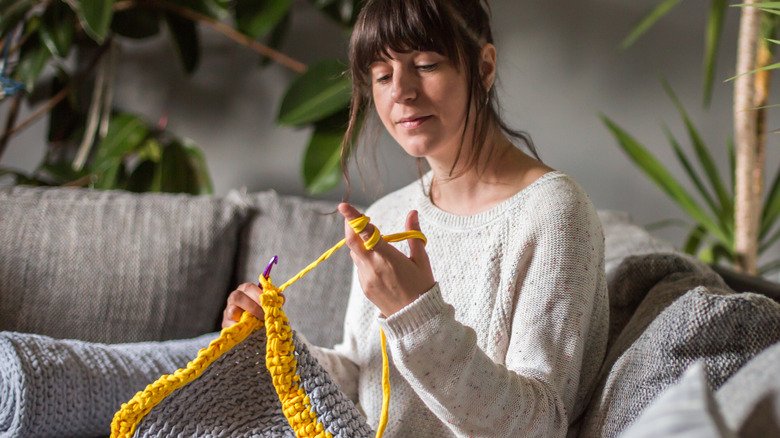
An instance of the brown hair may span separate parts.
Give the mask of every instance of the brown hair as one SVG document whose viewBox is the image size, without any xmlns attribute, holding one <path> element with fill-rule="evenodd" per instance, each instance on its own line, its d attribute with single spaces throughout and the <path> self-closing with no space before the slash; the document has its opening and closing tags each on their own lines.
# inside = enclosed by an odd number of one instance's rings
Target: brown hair
<svg viewBox="0 0 780 438">
<path fill-rule="evenodd" d="M 487 90 L 480 76 L 480 55 L 483 45 L 494 42 L 490 28 L 489 5 L 481 0 L 367 0 L 358 17 L 351 37 L 349 49 L 349 72 L 352 78 L 352 97 L 349 122 L 343 143 L 342 154 L 342 169 L 347 185 L 347 197 L 350 188 L 347 162 L 354 153 L 363 136 L 356 137 L 363 120 L 373 107 L 369 66 L 373 63 L 390 57 L 388 50 L 403 53 L 414 51 L 433 51 L 445 56 L 459 69 L 465 72 L 468 89 L 467 113 L 459 151 L 450 176 L 461 157 L 462 147 L 471 115 L 471 105 L 474 101 L 475 127 L 471 141 L 473 145 L 484 145 L 492 126 L 497 126 L 505 134 L 522 142 L 536 159 L 541 161 L 530 137 L 527 133 L 510 129 L 500 118 L 497 94 L 494 86 Z M 465 162 L 464 171 L 476 168 L 484 149 L 479 146 L 471 148 Z"/>
</svg>

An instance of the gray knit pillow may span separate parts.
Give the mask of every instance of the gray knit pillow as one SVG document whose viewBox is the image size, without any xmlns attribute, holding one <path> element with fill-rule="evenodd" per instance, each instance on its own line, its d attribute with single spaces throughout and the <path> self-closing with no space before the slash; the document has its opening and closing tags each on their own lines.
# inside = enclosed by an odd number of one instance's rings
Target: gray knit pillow
<svg viewBox="0 0 780 438">
<path fill-rule="evenodd" d="M 625 438 L 733 438 L 737 436 L 725 424 L 723 417 L 711 391 L 707 385 L 707 379 L 705 366 L 703 362 L 695 362 L 684 374 L 680 380 L 662 393 L 620 437 Z"/>
<path fill-rule="evenodd" d="M 272 191 L 242 196 L 244 203 L 253 211 L 240 241 L 237 274 L 237 282 L 256 282 L 273 255 L 279 255 L 279 261 L 270 274 L 274 284 L 279 286 L 298 273 L 344 237 L 344 218 L 335 212 L 337 204 L 333 202 L 315 201 L 289 196 L 280 196 Z M 330 347 L 342 340 L 343 322 L 351 282 L 352 264 L 347 248 L 342 248 L 284 292 L 287 298 L 284 309 L 293 327 L 315 345 Z M 231 196 L 241 196 L 234 192 Z"/>
<path fill-rule="evenodd" d="M 667 281 L 663 281 L 650 291 L 607 355 L 596 390 L 588 406 L 580 432 L 581 437 L 615 437 L 633 421 L 665 388 L 677 381 L 686 369 L 700 357 L 707 365 L 709 385 L 716 390 L 748 360 L 768 346 L 780 339 L 780 304 L 757 294 L 715 294 L 702 287 L 697 287 L 674 301 L 676 282 L 688 283 L 687 275 L 673 276 Z"/>
<path fill-rule="evenodd" d="M 215 329 L 229 286 L 238 235 L 245 209 L 226 199 L 182 195 L 92 191 L 83 189 L 15 187 L 0 192 L 0 319 L 0 329 L 49 335 L 53 337 L 112 343 L 193 337 Z"/>
<path fill-rule="evenodd" d="M 742 436 L 780 436 L 780 343 L 776 343 L 754 358 L 743 367 L 716 392 L 716 399 L 721 407 L 727 425 L 733 429 L 742 432 Z"/>
</svg>

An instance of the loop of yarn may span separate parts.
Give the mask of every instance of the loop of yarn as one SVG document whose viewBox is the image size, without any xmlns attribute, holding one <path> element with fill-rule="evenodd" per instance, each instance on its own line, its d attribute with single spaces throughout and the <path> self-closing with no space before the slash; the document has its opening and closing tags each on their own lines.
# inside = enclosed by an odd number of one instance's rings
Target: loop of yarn
<svg viewBox="0 0 780 438">
<path fill-rule="evenodd" d="M 289 286 L 311 270 L 345 244 L 343 239 L 279 288 L 275 287 L 269 278 L 260 276 L 259 280 L 263 290 L 260 301 L 265 314 L 264 322 L 267 338 L 266 365 L 272 377 L 272 381 L 283 407 L 283 413 L 298 437 L 333 438 L 318 419 L 303 388 L 298 385 L 300 378 L 296 373 L 295 349 L 292 343 L 293 337 L 289 322 L 282 308 L 284 299 L 280 294 Z M 115 414 L 111 427 L 111 438 L 128 438 L 132 436 L 141 420 L 168 395 L 200 376 L 211 363 L 261 326 L 261 322 L 248 312 L 244 312 L 239 322 L 222 330 L 220 337 L 211 342 L 208 347 L 199 351 L 198 356 L 183 369 L 178 370 L 170 375 L 165 375 L 139 392 Z M 377 437 L 381 437 L 387 422 L 390 391 L 389 380 L 389 366 L 387 358 L 384 332 L 381 332 L 383 361 L 383 403 Z M 366 249 L 372 249 L 381 238 L 389 242 L 395 242 L 415 237 L 426 242 L 425 236 L 419 231 L 414 230 L 382 237 L 375 226 L 370 240 L 364 243 Z M 370 218 L 362 216 L 348 223 L 359 234 L 370 222 Z"/>
</svg>

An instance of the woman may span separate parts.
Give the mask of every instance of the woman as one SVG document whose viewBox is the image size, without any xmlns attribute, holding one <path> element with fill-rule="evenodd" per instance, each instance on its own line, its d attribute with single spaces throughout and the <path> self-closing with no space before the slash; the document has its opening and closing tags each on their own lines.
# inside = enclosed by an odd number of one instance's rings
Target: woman
<svg viewBox="0 0 780 438">
<path fill-rule="evenodd" d="M 350 145 L 357 121 L 374 111 L 386 129 L 408 154 L 426 161 L 431 169 L 419 181 L 382 198 L 366 211 L 373 224 L 357 235 L 345 224 L 346 240 L 356 267 L 345 323 L 344 341 L 332 350 L 312 349 L 340 386 L 366 412 L 369 423 L 376 427 L 382 403 L 380 326 L 387 335 L 390 360 L 392 396 L 386 437 L 437 436 L 564 436 L 584 406 L 605 351 L 608 314 L 603 254 L 603 237 L 597 215 L 585 192 L 571 178 L 542 164 L 526 136 L 509 129 L 497 116 L 495 97 L 496 56 L 487 13 L 479 0 L 368 0 L 359 17 L 349 46 L 353 87 L 352 116 L 344 145 Z M 230 295 L 222 325 L 233 324 L 245 309 L 261 317 L 258 287 L 245 283 Z M 415 239 L 396 247 L 383 241 L 370 251 L 362 247 L 376 226 L 386 233 L 421 229 L 428 238 L 427 247 Z M 338 208 L 347 221 L 361 214 L 344 202 Z M 532 157 L 515 147 L 511 139 L 525 142 Z"/>
</svg>

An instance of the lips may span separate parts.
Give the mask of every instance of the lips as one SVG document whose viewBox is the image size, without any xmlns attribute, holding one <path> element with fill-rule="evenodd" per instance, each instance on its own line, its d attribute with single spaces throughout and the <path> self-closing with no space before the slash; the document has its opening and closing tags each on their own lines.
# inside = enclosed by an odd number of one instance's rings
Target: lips
<svg viewBox="0 0 780 438">
<path fill-rule="evenodd" d="M 432 116 L 428 115 L 429 116 L 416 116 L 408 117 L 398 120 L 397 124 L 405 128 L 409 129 L 413 129 L 418 127 L 422 125 L 425 121 L 429 120 Z"/>
</svg>

